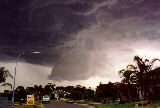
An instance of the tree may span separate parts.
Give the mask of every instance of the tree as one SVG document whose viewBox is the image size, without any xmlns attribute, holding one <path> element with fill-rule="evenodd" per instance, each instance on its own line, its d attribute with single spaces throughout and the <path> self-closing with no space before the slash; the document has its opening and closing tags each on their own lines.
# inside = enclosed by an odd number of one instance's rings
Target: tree
<svg viewBox="0 0 160 108">
<path fill-rule="evenodd" d="M 25 88 L 22 86 L 18 86 L 16 89 L 17 93 L 18 93 L 16 98 L 17 98 L 18 101 L 22 100 L 21 99 L 25 100 L 27 96 L 27 94 Z"/>
<path fill-rule="evenodd" d="M 120 70 L 119 73 L 120 75 L 121 73 L 123 80 L 122 78 L 122 83 L 124 83 L 128 84 L 128 86 L 132 83 L 136 83 L 138 85 L 139 89 L 139 96 L 140 100 L 144 100 L 146 98 L 146 94 L 145 94 L 146 92 L 144 91 L 148 90 L 144 88 L 146 88 L 146 81 L 147 73 L 151 71 L 152 69 L 153 63 L 158 60 L 159 62 L 160 60 L 158 59 L 154 59 L 150 62 L 148 59 L 144 59 L 138 56 L 134 56 L 134 62 L 136 62 L 136 66 L 131 65 L 127 66 L 126 70 L 124 69 Z"/>
<path fill-rule="evenodd" d="M 49 82 L 46 86 L 45 84 L 44 91 L 46 94 L 49 94 L 55 90 L 55 86 L 57 85 L 50 83 Z"/>
<path fill-rule="evenodd" d="M 10 83 L 6 83 L 6 80 L 8 77 L 13 78 L 13 77 L 8 70 L 5 69 L 5 67 L 0 67 L 0 82 L 2 85 L 3 86 L 10 86 L 12 89 L 12 85 Z"/>
<path fill-rule="evenodd" d="M 152 69 L 151 70 L 152 64 L 148 61 L 150 60 L 146 59 L 142 60 L 144 59 L 139 57 L 140 56 L 136 56 L 135 55 L 134 60 L 136 63 L 137 67 L 137 71 L 136 75 L 137 79 L 137 83 L 138 83 L 140 87 L 139 90 L 140 90 L 139 93 L 140 97 L 139 95 L 141 101 L 142 100 L 146 97 L 143 96 L 145 95 L 144 92 L 145 94 L 144 89 L 146 80 L 146 76 L 147 72 L 151 71 Z"/>
<path fill-rule="evenodd" d="M 120 74 L 122 79 L 121 82 L 123 84 L 127 84 L 128 88 L 128 94 L 129 102 L 133 101 L 132 100 L 130 86 L 131 88 L 131 84 L 133 84 L 137 82 L 137 78 L 136 75 L 137 71 L 137 67 L 135 67 L 135 66 L 131 64 L 127 66 L 126 69 L 123 69 L 118 72 L 119 74 L 119 76 Z"/>
<path fill-rule="evenodd" d="M 86 89 L 85 87 L 82 88 L 85 88 L 85 92 L 83 92 L 84 98 L 81 99 L 90 100 L 94 98 L 94 89 L 93 91 L 90 87 Z"/>
<path fill-rule="evenodd" d="M 106 99 L 109 99 L 115 101 L 115 100 L 117 97 L 115 89 L 115 87 L 114 83 L 110 82 L 106 83 L 108 84 L 101 84 L 100 82 L 99 86 L 97 86 L 96 90 L 95 99 L 98 101 L 104 101 L 102 102 L 106 103 Z"/>
<path fill-rule="evenodd" d="M 33 94 L 35 93 L 34 88 L 35 87 L 28 87 L 27 86 L 26 91 L 28 95 Z"/>
</svg>

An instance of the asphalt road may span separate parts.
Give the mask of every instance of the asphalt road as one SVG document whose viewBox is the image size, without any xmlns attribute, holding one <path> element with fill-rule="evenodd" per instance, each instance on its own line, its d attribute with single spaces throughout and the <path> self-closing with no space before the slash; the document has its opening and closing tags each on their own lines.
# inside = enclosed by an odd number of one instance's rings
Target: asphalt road
<svg viewBox="0 0 160 108">
<path fill-rule="evenodd" d="M 75 104 L 68 103 L 60 102 L 52 102 L 54 103 L 47 104 L 43 104 L 43 107 L 41 108 L 88 108 L 88 107 Z"/>
</svg>

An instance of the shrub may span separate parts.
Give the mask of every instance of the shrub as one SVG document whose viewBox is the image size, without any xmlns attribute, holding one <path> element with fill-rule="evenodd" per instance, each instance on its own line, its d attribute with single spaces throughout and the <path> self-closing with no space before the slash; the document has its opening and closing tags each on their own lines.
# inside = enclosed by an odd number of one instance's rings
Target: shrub
<svg viewBox="0 0 160 108">
<path fill-rule="evenodd" d="M 137 106 L 143 106 L 147 105 L 147 102 L 149 101 L 139 101 L 135 103 L 139 105 Z"/>
<path fill-rule="evenodd" d="M 119 104 L 124 104 L 128 101 L 125 100 L 120 100 Z"/>
</svg>

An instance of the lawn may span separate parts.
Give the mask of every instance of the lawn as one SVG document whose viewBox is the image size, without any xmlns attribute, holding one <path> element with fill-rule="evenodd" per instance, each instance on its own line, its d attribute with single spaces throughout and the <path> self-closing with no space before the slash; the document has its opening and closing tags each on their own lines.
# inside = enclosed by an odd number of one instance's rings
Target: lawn
<svg viewBox="0 0 160 108">
<path fill-rule="evenodd" d="M 88 104 L 92 101 L 87 101 L 77 100 L 75 101 L 74 102 L 74 103 L 81 104 Z"/>
<path fill-rule="evenodd" d="M 135 107 L 134 103 L 130 104 L 125 104 L 115 105 L 101 106 L 96 106 L 96 108 L 135 108 Z M 140 106 L 136 108 L 156 108 L 160 107 L 160 101 L 152 101 L 152 103 L 151 101 L 152 105 L 144 106 Z"/>
<path fill-rule="evenodd" d="M 134 108 L 136 107 L 132 104 L 122 104 L 118 105 L 114 105 L 102 106 L 96 106 L 96 108 Z"/>
<path fill-rule="evenodd" d="M 160 100 L 156 100 L 158 101 L 152 101 L 152 104 L 160 104 Z"/>
</svg>

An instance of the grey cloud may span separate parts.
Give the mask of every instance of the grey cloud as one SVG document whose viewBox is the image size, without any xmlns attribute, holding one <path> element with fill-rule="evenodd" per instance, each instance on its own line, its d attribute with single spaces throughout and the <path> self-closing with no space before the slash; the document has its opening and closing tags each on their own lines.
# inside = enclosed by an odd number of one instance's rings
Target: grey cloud
<svg viewBox="0 0 160 108">
<path fill-rule="evenodd" d="M 158 29 L 157 25 L 154 24 L 158 22 L 158 19 L 156 19 L 160 16 L 157 14 L 160 10 L 156 10 L 153 12 L 154 8 L 150 5 L 154 5 L 151 1 L 146 3 L 147 2 L 142 1 L 138 3 L 139 2 L 132 4 L 131 5 L 132 1 L 127 2 L 129 3 L 121 2 L 120 2 L 115 5 L 111 8 L 105 7 L 98 10 L 97 11 L 97 16 L 99 23 L 98 27 L 93 30 L 88 29 L 88 32 L 81 33 L 77 36 L 81 36 L 81 41 L 79 41 L 78 53 L 87 51 L 90 56 L 87 58 L 82 54 L 79 59 L 79 60 L 75 60 L 74 63 L 69 65 L 65 65 L 67 69 L 64 70 L 70 69 L 76 67 L 73 72 L 68 71 L 64 72 L 63 70 L 59 71 L 55 69 L 52 73 L 50 77 L 52 78 L 56 77 L 58 81 L 58 79 L 66 79 L 72 80 L 69 77 L 73 79 L 79 76 L 83 79 L 85 79 L 92 76 L 97 76 L 103 73 L 103 77 L 105 75 L 105 67 L 107 67 L 108 71 L 108 76 L 112 76 L 112 67 L 108 66 L 105 65 L 113 60 L 115 60 L 120 57 L 119 56 L 125 57 L 124 60 L 128 59 L 127 55 L 130 55 L 135 56 L 130 53 L 134 53 L 133 46 L 138 49 L 138 46 L 141 42 L 142 39 L 150 39 L 155 40 L 160 38 L 156 36 Z M 82 62 L 78 62 L 81 59 L 85 59 L 87 61 L 92 61 L 92 66 L 91 68 L 88 66 L 89 62 L 83 62 L 85 66 L 82 65 Z M 89 70 L 90 68 L 93 73 L 89 75 L 85 72 L 89 72 L 88 68 Z M 79 70 L 80 68 L 85 73 L 81 74 L 80 74 Z M 118 64 L 123 59 L 121 58 L 117 59 Z M 75 72 L 79 73 L 79 74 L 75 75 L 70 74 L 68 73 L 73 73 Z M 140 7 L 142 2 L 143 2 L 144 7 Z M 75 63 L 79 63 L 79 65 L 74 66 L 73 64 L 77 64 Z M 107 59 L 104 63 L 103 59 L 105 58 Z M 61 74 L 66 73 L 66 77 Z M 91 55 L 96 58 L 91 58 Z M 140 42 L 140 43 L 135 43 L 134 45 L 134 42 Z M 121 8 L 121 6 L 125 7 L 126 8 Z M 112 62 L 116 65 L 115 61 Z M 102 72 L 100 69 L 104 69 Z M 73 58 L 77 58 L 75 57 L 73 56 Z M 101 16 L 98 15 L 101 14 Z M 98 55 L 97 53 L 98 50 Z M 60 72 L 59 74 L 57 73 Z"/>
<path fill-rule="evenodd" d="M 91 61 L 85 61 L 88 59 L 89 55 L 85 53 L 81 53 L 79 54 L 74 54 L 67 56 L 67 58 L 62 59 L 61 63 L 57 64 L 53 69 L 52 73 L 50 77 L 56 80 L 69 80 L 71 81 L 79 79 L 87 79 L 87 77 L 94 74 L 95 73 L 90 73 L 89 68 L 88 70 L 90 62 Z M 84 74 L 84 72 L 86 72 L 87 70 L 87 73 Z"/>
<path fill-rule="evenodd" d="M 1 14 L 0 21 L 0 52 L 0 59 L 4 61 L 11 61 L 15 59 L 18 51 L 23 50 L 27 51 L 24 56 L 26 62 L 34 64 L 40 64 L 48 66 L 54 66 L 51 75 L 47 78 L 60 81 L 65 80 L 84 80 L 90 77 L 95 76 L 111 76 L 113 68 L 110 64 L 112 64 L 112 60 L 116 64 L 115 60 L 117 57 L 120 62 L 123 59 L 116 56 L 123 55 L 127 56 L 127 54 L 131 55 L 130 53 L 134 51 L 132 47 L 135 44 L 129 45 L 135 41 L 140 41 L 140 39 L 149 39 L 153 41 L 159 38 L 159 19 L 160 15 L 159 6 L 159 1 L 157 0 L 138 1 L 128 0 L 27 0 L 16 0 L 16 2 L 8 0 L 8 2 L 3 2 L 6 0 L 2 0 L 4 5 L 1 6 L 0 13 Z M 28 54 L 27 52 L 36 51 L 34 50 L 43 52 L 38 55 Z"/>
<path fill-rule="evenodd" d="M 111 8 L 111 6 L 116 4 L 118 1 L 119 0 L 107 0 L 102 2 L 98 3 L 100 2 L 98 0 L 97 3 L 93 4 L 93 7 L 88 11 L 84 13 L 76 13 L 80 15 L 85 15 L 85 16 L 93 14 L 98 10 L 103 7 L 106 6 L 110 8 Z"/>
</svg>

